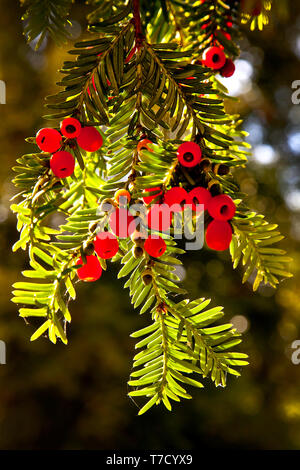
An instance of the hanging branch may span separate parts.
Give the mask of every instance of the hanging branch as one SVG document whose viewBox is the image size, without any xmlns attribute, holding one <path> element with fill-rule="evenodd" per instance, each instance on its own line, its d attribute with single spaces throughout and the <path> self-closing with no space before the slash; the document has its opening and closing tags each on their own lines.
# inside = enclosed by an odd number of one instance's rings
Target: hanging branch
<svg viewBox="0 0 300 470">
<path fill-rule="evenodd" d="M 201 218 L 196 206 L 197 201 L 204 203 L 204 220 L 206 247 L 218 250 L 230 249 L 235 269 L 241 263 L 247 267 L 242 281 L 253 279 L 255 291 L 263 281 L 275 287 L 280 280 L 290 276 L 286 266 L 290 260 L 282 249 L 272 247 L 282 238 L 275 225 L 267 223 L 264 218 L 248 209 L 233 174 L 235 168 L 245 166 L 249 147 L 240 128 L 241 118 L 227 114 L 223 103 L 228 94 L 215 78 L 226 60 L 239 54 L 235 42 L 239 32 L 240 5 L 222 0 L 185 3 L 180 1 L 152 2 L 134 0 L 114 2 L 107 0 L 89 15 L 91 38 L 76 43 L 70 53 L 72 60 L 65 61 L 61 69 L 63 90 L 47 98 L 47 107 L 53 113 L 46 116 L 56 127 L 44 129 L 27 141 L 38 146 L 41 151 L 18 158 L 14 183 L 20 190 L 20 202 L 12 204 L 12 210 L 17 213 L 20 237 L 13 249 L 28 249 L 31 269 L 23 272 L 23 276 L 32 280 L 14 283 L 13 302 L 20 304 L 20 317 L 41 317 L 41 325 L 32 336 L 32 341 L 47 333 L 53 344 L 59 339 L 67 344 L 66 326 L 71 320 L 68 301 L 76 297 L 74 280 L 93 281 L 99 279 L 112 262 L 122 263 L 118 278 L 127 277 L 126 284 L 134 307 L 151 319 L 151 324 L 131 335 L 139 340 L 129 383 L 131 396 L 141 396 L 147 399 L 139 414 L 162 402 L 169 411 L 172 402 L 191 397 L 186 387 L 203 387 L 202 379 L 209 377 L 218 386 L 225 387 L 228 374 L 240 375 L 239 368 L 247 364 L 247 354 L 233 350 L 242 340 L 230 323 L 218 323 L 224 314 L 222 307 L 207 308 L 211 300 L 202 298 L 191 301 L 174 271 L 185 251 L 177 246 L 176 234 L 186 234 L 184 220 L 176 227 L 174 214 L 167 227 L 151 226 L 151 212 L 178 203 L 180 207 L 188 202 L 193 206 L 187 229 L 196 229 Z M 56 230 L 46 225 L 55 213 L 63 214 L 67 221 Z M 118 225 L 117 214 L 124 211 L 133 225 Z M 184 51 L 179 48 L 176 35 L 178 30 L 187 47 Z M 217 47 L 217 56 L 207 57 L 207 48 Z M 216 63 L 221 56 L 223 63 L 217 70 Z M 133 206 L 142 202 L 136 214 Z M 152 24 L 141 23 L 150 17 Z M 46 146 L 50 134 L 50 145 Z"/>
</svg>

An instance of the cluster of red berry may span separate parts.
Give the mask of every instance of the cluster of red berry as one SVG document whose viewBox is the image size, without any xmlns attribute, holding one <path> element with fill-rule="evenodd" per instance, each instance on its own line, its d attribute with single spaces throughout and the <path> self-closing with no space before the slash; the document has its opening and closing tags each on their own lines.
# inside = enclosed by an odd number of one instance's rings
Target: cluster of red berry
<svg viewBox="0 0 300 470">
<path fill-rule="evenodd" d="M 74 118 L 66 118 L 61 122 L 60 129 L 61 132 L 52 128 L 46 128 L 40 129 L 36 135 L 36 143 L 41 150 L 52 154 L 50 161 L 50 167 L 54 175 L 59 178 L 65 178 L 73 174 L 75 166 L 75 160 L 72 154 L 64 150 L 58 150 L 67 143 L 62 141 L 64 136 L 67 139 L 76 139 L 79 147 L 86 151 L 91 152 L 97 151 L 103 145 L 103 140 L 101 135 L 96 128 L 88 126 L 82 127 L 80 121 Z"/>
<path fill-rule="evenodd" d="M 162 237 L 155 235 L 145 236 L 145 234 L 137 231 L 136 226 L 135 219 L 130 213 L 124 205 L 120 205 L 111 212 L 109 219 L 109 226 L 113 233 L 109 232 L 99 232 L 93 242 L 93 248 L 96 254 L 86 255 L 86 263 L 84 264 L 81 256 L 77 261 L 75 266 L 82 266 L 77 269 L 77 274 L 80 279 L 88 282 L 95 281 L 101 277 L 102 269 L 99 259 L 111 259 L 116 255 L 119 249 L 119 243 L 117 237 L 126 238 L 130 236 L 135 245 L 148 253 L 152 257 L 159 257 L 163 255 L 166 250 L 166 244 Z M 121 197 L 127 200 L 128 204 L 131 198 L 130 193 L 124 189 L 116 192 L 114 198 L 118 205 Z"/>
<path fill-rule="evenodd" d="M 215 250 L 222 251 L 228 249 L 230 243 L 232 238 L 232 231 L 231 226 L 228 221 L 232 219 L 235 213 L 235 205 L 230 196 L 224 194 L 213 197 L 208 189 L 199 186 L 194 188 L 188 193 L 183 187 L 176 186 L 163 193 L 160 187 L 147 188 L 146 191 L 155 194 L 143 197 L 143 202 L 148 206 L 154 199 L 159 198 L 159 204 L 152 205 L 147 214 L 147 218 L 148 226 L 152 229 L 160 231 L 166 230 L 171 226 L 172 220 L 172 214 L 169 209 L 171 207 L 173 212 L 178 212 L 184 209 L 184 205 L 190 205 L 192 210 L 195 212 L 201 211 L 201 204 L 214 220 L 209 223 L 206 233 L 206 242 L 209 247 Z M 200 146 L 194 142 L 185 142 L 178 147 L 177 155 L 179 164 L 185 167 L 192 168 L 201 163 L 202 153 Z M 142 144 L 147 146 L 151 142 L 148 140 L 144 140 Z"/>
<path fill-rule="evenodd" d="M 145 233 L 136 231 L 136 227 L 135 218 L 128 212 L 126 208 L 122 206 L 114 210 L 110 215 L 109 224 L 112 231 L 114 233 L 119 237 L 126 238 L 130 236 L 135 244 L 142 248 L 151 256 L 156 258 L 162 256 L 166 250 L 166 244 L 162 237 L 158 235 L 152 235 L 146 236 Z M 148 227 L 161 232 L 169 227 L 164 220 L 164 213 L 160 213 L 158 219 L 158 223 L 153 224 L 153 212 L 151 217 L 150 210 L 147 215 L 147 219 Z M 122 196 L 129 204 L 131 197 L 129 191 L 124 189 L 116 192 L 115 197 L 114 197 L 118 204 Z M 157 195 L 150 197 L 152 201 Z M 153 208 L 157 206 L 154 204 Z M 171 225 L 171 218 L 170 223 Z"/>
<path fill-rule="evenodd" d="M 235 71 L 235 66 L 233 62 L 230 58 L 226 58 L 223 48 L 220 46 L 212 46 L 205 50 L 203 56 L 202 64 L 214 70 L 218 70 L 222 76 L 227 78 L 232 76 Z"/>
<path fill-rule="evenodd" d="M 161 187 L 154 187 L 145 189 L 150 194 L 143 197 L 143 202 L 147 207 L 156 199 L 157 203 L 147 208 L 146 219 L 148 228 L 161 233 L 168 230 L 172 224 L 172 217 L 174 213 L 184 210 L 184 206 L 188 204 L 195 213 L 202 210 L 201 204 L 213 220 L 208 224 L 206 232 L 206 242 L 208 247 L 215 250 L 222 251 L 228 249 L 232 236 L 232 230 L 229 222 L 235 214 L 235 205 L 230 196 L 223 194 L 213 197 L 208 189 L 201 187 L 195 187 L 189 192 L 181 186 L 175 186 L 164 192 Z M 93 243 L 95 254 L 86 256 L 86 264 L 76 270 L 79 278 L 86 281 L 98 280 L 102 273 L 101 263 L 98 258 L 109 259 L 117 254 L 119 247 L 118 238 L 131 238 L 134 244 L 134 255 L 138 257 L 143 255 L 144 251 L 150 256 L 156 258 L 161 257 L 165 252 L 167 247 L 164 239 L 158 234 L 147 236 L 146 232 L 138 232 L 137 227 L 137 220 L 130 212 L 128 208 L 131 198 L 130 192 L 126 189 L 121 189 L 114 194 L 114 206 L 109 215 L 109 224 L 111 232 L 104 232 L 98 233 Z M 179 147 L 177 152 L 178 162 L 182 167 L 193 168 L 201 162 L 202 154 L 201 148 L 196 142 L 184 142 Z M 137 148 L 139 152 L 144 149 L 151 151 L 151 141 L 145 138 L 139 142 Z M 84 264 L 81 256 L 76 263 L 77 266 Z"/>
<path fill-rule="evenodd" d="M 214 32 L 210 37 L 210 39 L 212 46 L 206 49 L 203 54 L 203 58 L 201 62 L 204 66 L 208 67 L 214 70 L 218 70 L 222 76 L 227 78 L 232 76 L 235 71 L 235 66 L 233 62 L 230 58 L 226 58 L 223 45 L 219 42 Z M 226 25 L 230 30 L 233 26 L 232 18 L 229 13 L 226 17 Z M 231 40 L 231 34 L 218 27 L 217 29 L 227 40 Z M 200 28 L 204 30 L 211 26 L 211 20 L 209 20 Z M 204 3 L 208 0 L 201 0 L 201 3 Z"/>
<path fill-rule="evenodd" d="M 223 194 L 211 198 L 211 199 L 207 207 L 208 212 L 214 220 L 209 223 L 206 232 L 206 242 L 209 247 L 217 251 L 223 251 L 228 249 L 232 239 L 232 229 L 229 220 L 231 220 L 235 214 L 236 207 L 230 196 Z"/>
<path fill-rule="evenodd" d="M 110 259 L 115 256 L 119 249 L 119 244 L 117 238 L 112 233 L 108 232 L 101 232 L 97 234 L 96 238 L 93 243 L 96 255 L 86 255 L 86 264 L 84 264 L 81 256 L 76 262 L 76 266 L 82 266 L 77 269 L 77 274 L 80 280 L 83 280 L 87 282 L 97 281 L 102 275 L 102 269 L 101 264 L 98 258 L 105 259 Z"/>
<path fill-rule="evenodd" d="M 183 209 L 185 204 L 190 205 L 193 211 L 199 212 L 202 204 L 205 212 L 206 210 L 214 220 L 209 223 L 206 232 L 206 240 L 207 246 L 214 250 L 221 251 L 228 249 L 232 238 L 232 231 L 231 226 L 228 221 L 232 219 L 235 213 L 235 205 L 230 196 L 224 194 L 212 197 L 208 189 L 201 187 L 195 187 L 189 193 L 183 187 L 173 187 L 165 193 L 162 204 L 153 205 L 147 214 L 149 227 L 158 230 L 166 230 L 170 227 L 172 220 L 171 215 L 169 218 L 169 208 L 166 206 L 172 207 L 172 212 L 177 212 Z M 158 195 L 153 196 L 149 196 L 145 198 L 148 204 Z M 146 191 L 156 191 L 161 188 L 157 187 L 150 189 Z"/>
<path fill-rule="evenodd" d="M 234 63 L 230 58 L 226 57 L 224 51 L 224 47 L 220 43 L 214 33 L 211 36 L 211 42 L 213 45 L 205 50 L 203 54 L 202 64 L 214 70 L 218 70 L 222 76 L 227 78 L 232 76 L 235 71 L 235 67 Z M 251 0 L 253 1 L 245 0 L 241 0 L 241 7 L 243 11 L 253 16 L 258 16 L 262 11 L 262 0 Z M 231 18 L 230 14 L 226 16 L 226 25 L 229 29 L 233 27 L 232 16 Z M 228 40 L 232 39 L 230 33 L 218 28 L 218 31 Z M 211 20 L 207 20 L 209 21 L 201 26 L 202 30 L 208 28 L 211 24 Z M 208 0 L 201 0 L 201 3 L 204 3 Z"/>
<path fill-rule="evenodd" d="M 208 246 L 215 250 L 222 251 L 228 249 L 230 243 L 232 238 L 232 231 L 231 226 L 228 221 L 232 219 L 235 213 L 235 205 L 230 196 L 224 194 L 213 197 L 208 189 L 199 186 L 194 188 L 189 192 L 180 186 L 176 186 L 163 193 L 160 187 L 147 188 L 146 192 L 154 192 L 155 194 L 143 198 L 144 204 L 149 205 L 155 198 L 159 198 L 162 203 L 153 205 L 149 210 L 147 216 L 148 226 L 152 229 L 162 231 L 168 229 L 172 222 L 172 213 L 169 217 L 169 208 L 172 207 L 172 212 L 178 212 L 184 209 L 184 205 L 190 205 L 193 211 L 197 212 L 201 210 L 201 204 L 214 220 L 208 224 L 206 235 L 206 241 Z M 202 154 L 200 146 L 194 142 L 184 142 L 179 147 L 177 151 L 178 162 L 182 166 L 189 168 L 195 167 L 201 162 Z M 146 146 L 151 142 L 146 139 L 140 143 Z"/>
</svg>

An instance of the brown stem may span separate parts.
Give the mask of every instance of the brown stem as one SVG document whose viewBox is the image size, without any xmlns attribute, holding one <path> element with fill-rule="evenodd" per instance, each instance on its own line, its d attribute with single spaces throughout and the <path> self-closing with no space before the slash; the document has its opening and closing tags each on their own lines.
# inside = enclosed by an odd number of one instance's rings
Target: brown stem
<svg viewBox="0 0 300 470">
<path fill-rule="evenodd" d="M 141 48 L 142 43 L 144 39 L 144 37 L 142 33 L 141 23 L 140 8 L 140 4 L 139 0 L 133 0 L 133 21 L 135 28 L 135 36 L 136 46 L 138 50 Z"/>
<path fill-rule="evenodd" d="M 184 35 L 183 30 L 181 26 L 180 22 L 178 22 L 175 9 L 174 9 L 172 4 L 169 2 L 168 1 L 168 5 L 173 17 L 175 24 L 175 28 L 178 33 L 179 33 L 180 37 L 180 44 L 182 48 L 184 45 Z"/>
<path fill-rule="evenodd" d="M 142 100 L 141 86 L 142 84 L 142 66 L 140 62 L 141 50 L 145 38 L 142 32 L 140 10 L 140 4 L 139 0 L 133 0 L 133 18 L 132 23 L 134 24 L 135 32 L 135 44 L 137 51 L 136 55 L 137 61 L 137 83 L 136 87 L 137 91 L 136 102 L 136 110 L 139 116 L 138 118 L 138 122 L 136 127 L 139 128 L 140 116 L 140 111 Z M 127 186 L 131 183 L 134 187 L 137 174 L 135 166 L 139 161 L 138 151 L 135 148 L 134 152 L 131 172 L 128 178 L 126 185 Z M 141 128 L 138 133 L 139 135 Z"/>
</svg>

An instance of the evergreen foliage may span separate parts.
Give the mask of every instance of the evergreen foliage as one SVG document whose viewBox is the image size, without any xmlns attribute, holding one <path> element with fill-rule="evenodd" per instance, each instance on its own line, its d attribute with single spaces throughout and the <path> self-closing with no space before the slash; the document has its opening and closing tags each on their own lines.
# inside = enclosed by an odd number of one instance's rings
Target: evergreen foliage
<svg viewBox="0 0 300 470">
<path fill-rule="evenodd" d="M 241 10 L 239 1 L 224 0 L 183 2 L 179 0 L 130 1 L 94 0 L 88 17 L 90 36 L 75 44 L 61 70 L 60 92 L 46 98 L 48 113 L 45 117 L 56 129 L 64 117 L 76 117 L 84 126 L 93 125 L 104 135 L 104 145 L 96 153 L 86 153 L 71 139 L 64 139 L 63 147 L 74 155 L 76 162 L 75 174 L 65 179 L 54 178 L 49 166 L 50 154 L 35 151 L 18 159 L 14 182 L 19 191 L 18 204 L 14 203 L 11 209 L 17 214 L 20 237 L 13 249 L 28 249 L 31 269 L 22 272 L 27 281 L 14 283 L 13 302 L 21 305 L 20 316 L 24 318 L 41 317 L 39 327 L 32 336 L 31 341 L 48 332 L 49 339 L 55 343 L 58 338 L 67 344 L 66 326 L 71 320 L 68 300 L 75 299 L 76 261 L 80 255 L 85 261 L 86 249 L 108 222 L 109 212 L 103 209 L 103 202 L 121 188 L 129 189 L 133 203 L 149 193 L 149 188 L 162 187 L 164 191 L 177 184 L 190 191 L 193 187 L 213 182 L 223 192 L 231 196 L 238 208 L 232 222 L 234 232 L 230 250 L 235 269 L 240 262 L 246 267 L 242 282 L 252 279 L 254 291 L 263 282 L 275 287 L 279 281 L 290 276 L 287 265 L 290 260 L 282 250 L 273 246 L 282 238 L 276 226 L 249 209 L 233 175 L 235 168 L 245 166 L 249 152 L 239 116 L 227 114 L 223 101 L 230 99 L 224 86 L 217 80 L 215 71 L 204 66 L 200 60 L 204 49 L 217 42 L 223 46 L 227 56 L 234 60 L 240 52 L 236 42 L 240 34 L 240 23 L 248 18 Z M 127 278 L 125 285 L 129 289 L 132 305 L 151 318 L 150 325 L 130 335 L 139 340 L 135 347 L 142 350 L 135 355 L 129 384 L 132 388 L 128 395 L 146 397 L 146 403 L 138 414 L 161 402 L 170 410 L 172 399 L 191 398 L 187 386 L 203 387 L 202 378 L 209 376 L 216 386 L 226 386 L 227 373 L 240 376 L 240 367 L 247 364 L 247 355 L 232 349 L 242 340 L 230 323 L 220 324 L 223 313 L 222 307 L 208 307 L 210 299 L 189 300 L 186 291 L 179 286 L 175 268 L 184 252 L 177 244 L 172 233 L 164 236 L 168 251 L 160 258 L 154 259 L 145 253 L 140 258 L 134 255 L 134 244 L 130 238 L 119 240 L 120 250 L 111 262 L 122 262 L 118 278 Z M 70 1 L 46 2 L 48 7 L 59 13 L 59 21 L 45 17 L 42 24 L 37 2 L 32 1 L 26 14 L 31 39 L 49 31 L 59 42 L 65 35 L 65 23 Z M 189 173 L 178 170 L 176 152 L 179 145 L 186 140 L 197 141 L 201 147 L 203 156 L 210 161 L 209 169 Z M 51 228 L 51 216 L 58 213 L 66 217 L 66 222 L 57 229 Z M 152 141 L 151 148 L 138 152 L 137 145 L 143 137 Z M 260 28 L 271 3 L 265 1 L 263 11 L 255 20 Z M 214 169 L 223 164 L 230 169 L 229 174 L 218 174 Z M 108 269 L 110 263 L 101 259 L 102 269 Z M 35 137 L 26 140 L 35 145 Z"/>
<path fill-rule="evenodd" d="M 36 40 L 35 48 L 38 49 L 48 33 L 54 41 L 58 44 L 64 44 L 69 37 L 69 34 L 65 27 L 71 26 L 71 22 L 68 19 L 69 12 L 72 4 L 72 0 L 21 0 L 21 5 L 25 7 L 26 10 L 22 18 L 24 25 L 24 33 L 28 41 Z"/>
</svg>

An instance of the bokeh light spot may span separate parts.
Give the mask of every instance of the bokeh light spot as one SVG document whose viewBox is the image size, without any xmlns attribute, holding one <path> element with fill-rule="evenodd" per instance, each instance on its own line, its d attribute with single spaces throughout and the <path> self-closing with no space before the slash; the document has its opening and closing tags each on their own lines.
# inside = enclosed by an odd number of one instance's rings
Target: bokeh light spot
<svg viewBox="0 0 300 470">
<path fill-rule="evenodd" d="M 236 332 L 242 333 L 246 332 L 249 329 L 250 325 L 248 320 L 245 316 L 241 315 L 235 315 L 237 316 L 232 317 L 230 321 L 235 329 L 238 331 Z"/>
</svg>

